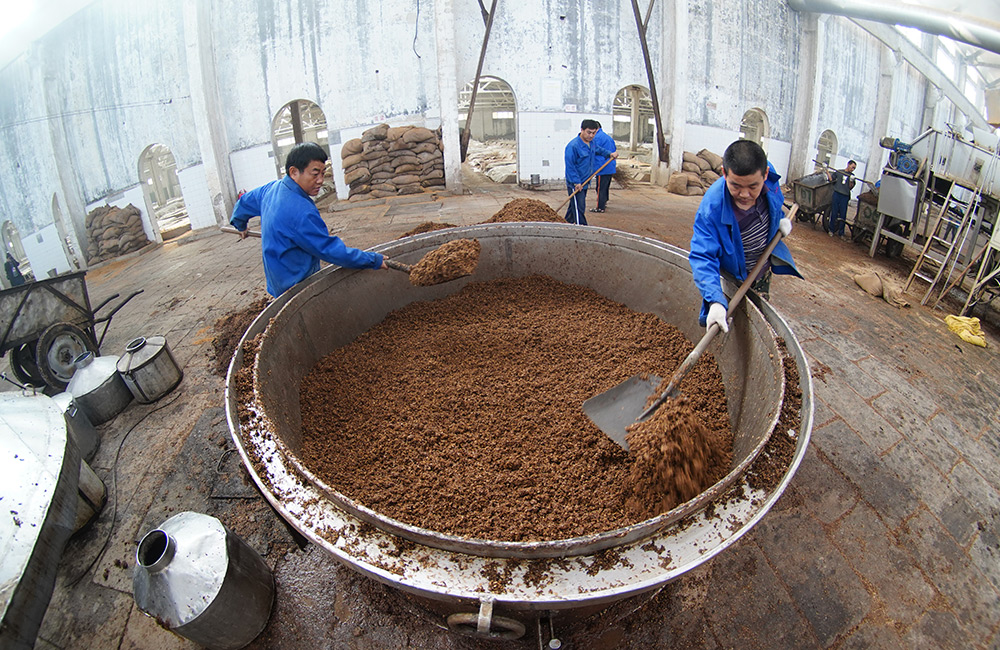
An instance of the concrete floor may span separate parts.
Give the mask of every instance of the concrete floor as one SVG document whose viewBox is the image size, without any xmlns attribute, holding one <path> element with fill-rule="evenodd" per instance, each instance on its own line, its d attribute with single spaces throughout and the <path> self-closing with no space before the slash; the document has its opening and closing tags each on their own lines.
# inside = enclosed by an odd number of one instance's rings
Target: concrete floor
<svg viewBox="0 0 1000 650">
<path fill-rule="evenodd" d="M 983 349 L 961 342 L 942 322 L 947 312 L 919 306 L 919 295 L 907 295 L 913 307 L 899 310 L 863 292 L 851 279 L 858 270 L 877 269 L 902 283 L 908 267 L 882 258 L 869 259 L 862 248 L 799 223 L 788 243 L 806 280 L 775 278 L 771 301 L 790 323 L 810 359 L 817 399 L 813 442 L 793 482 L 775 508 L 738 544 L 669 586 L 633 612 L 622 611 L 573 634 L 556 632 L 566 648 L 704 647 L 709 648 L 1000 648 L 1000 408 L 1000 359 L 997 330 L 987 328 L 990 347 Z M 229 439 L 223 408 L 224 378 L 212 374 L 211 345 L 215 320 L 264 294 L 259 242 L 221 234 L 189 233 L 178 239 L 88 272 L 87 281 L 94 304 L 111 294 L 145 290 L 114 317 L 102 350 L 117 356 L 133 336 L 164 334 L 186 376 L 179 388 L 152 406 L 134 404 L 102 428 L 102 445 L 92 465 L 108 486 L 110 499 L 96 521 L 69 542 L 59 569 L 58 581 L 37 641 L 37 648 L 192 648 L 194 644 L 169 633 L 136 609 L 130 590 L 135 547 L 142 535 L 179 511 L 192 510 L 216 516 L 260 552 L 275 570 L 278 598 L 267 627 L 252 648 L 535 648 L 534 630 L 525 641 L 500 644 L 459 637 L 422 615 L 399 593 L 350 571 L 313 546 L 302 547 L 250 484 Z M 365 247 L 394 238 L 428 219 L 460 225 L 483 222 L 513 197 L 530 196 L 558 206 L 564 196 L 472 182 L 468 194 L 435 198 L 423 196 L 343 209 L 325 215 L 332 229 L 353 246 Z M 687 248 L 697 198 L 671 196 L 659 187 L 613 191 L 607 214 L 590 216 L 592 224 L 635 232 Z"/>
</svg>

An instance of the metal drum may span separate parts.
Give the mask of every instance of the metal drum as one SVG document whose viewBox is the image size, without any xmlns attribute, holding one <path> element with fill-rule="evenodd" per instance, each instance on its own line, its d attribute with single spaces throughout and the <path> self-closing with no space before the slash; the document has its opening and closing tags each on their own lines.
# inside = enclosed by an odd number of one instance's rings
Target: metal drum
<svg viewBox="0 0 1000 650">
<path fill-rule="evenodd" d="M 258 553 L 214 517 L 194 512 L 182 512 L 168 519 L 158 528 L 146 534 L 139 543 L 133 577 L 134 598 L 138 608 L 175 633 L 213 650 L 229 650 L 243 647 L 259 635 L 267 623 L 274 597 L 274 582 L 270 569 Z"/>
<path fill-rule="evenodd" d="M 181 381 L 183 374 L 175 360 L 163 336 L 137 337 L 127 344 L 126 351 L 117 362 L 117 371 L 138 403 L 150 403 L 159 399 L 175 388 Z"/>
<path fill-rule="evenodd" d="M 94 357 L 92 352 L 84 352 L 73 361 L 76 369 L 66 389 L 94 425 L 99 425 L 110 420 L 127 407 L 134 397 L 117 371 L 118 358 L 109 356 Z"/>
<path fill-rule="evenodd" d="M 636 311 L 654 313 L 695 341 L 705 332 L 697 323 L 701 299 L 691 278 L 686 251 L 658 241 L 618 231 L 565 224 L 501 223 L 447 229 L 406 238 L 375 248 L 403 262 L 413 262 L 452 238 L 477 238 L 482 246 L 479 263 L 473 277 L 415 290 L 403 275 L 329 267 L 272 302 L 248 329 L 244 342 L 264 333 L 252 368 L 254 395 L 243 403 L 247 415 L 241 423 L 237 410 L 236 377 L 244 371 L 243 346 L 237 348 L 227 378 L 227 415 L 232 436 L 252 477 L 276 509 L 305 536 L 357 571 L 436 604 L 443 622 L 459 632 L 473 624 L 478 635 L 519 634 L 515 621 L 528 622 L 540 612 L 581 613 L 652 592 L 720 553 L 752 528 L 779 498 L 805 454 L 812 425 L 812 385 L 805 357 L 788 325 L 768 304 L 755 298 L 743 302 L 716 356 L 725 386 L 730 421 L 735 437 L 731 472 L 717 484 L 671 512 L 619 530 L 601 531 L 575 539 L 521 543 L 456 538 L 398 522 L 351 501 L 314 476 L 295 456 L 301 444 L 298 383 L 318 360 L 380 322 L 388 313 L 414 301 L 436 299 L 457 292 L 469 282 L 540 273 L 569 284 L 583 285 Z M 786 388 L 778 338 L 797 366 L 802 400 L 799 431 L 779 433 L 794 436 L 795 454 L 783 478 L 769 491 L 752 488 L 743 475 L 773 431 Z M 500 590 L 490 585 L 489 574 L 510 577 Z M 731 296 L 737 287 L 724 281 L 724 287 Z M 619 561 L 603 562 L 610 551 Z"/>
<path fill-rule="evenodd" d="M 57 393 L 52 398 L 63 412 L 70 433 L 79 447 L 83 460 L 90 463 L 100 445 L 100 438 L 98 432 L 89 418 L 77 404 L 70 392 Z"/>
</svg>

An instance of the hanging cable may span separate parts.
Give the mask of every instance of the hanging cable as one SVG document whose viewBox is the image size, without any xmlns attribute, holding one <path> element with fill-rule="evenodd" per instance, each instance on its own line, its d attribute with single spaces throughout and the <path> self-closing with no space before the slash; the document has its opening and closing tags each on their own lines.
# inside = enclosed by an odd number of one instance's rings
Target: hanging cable
<svg viewBox="0 0 1000 650">
<path fill-rule="evenodd" d="M 416 0 L 416 15 L 414 36 L 413 41 L 412 48 L 414 52 L 418 59 L 422 58 L 419 54 L 416 49 L 416 43 L 418 35 L 419 27 L 420 0 Z"/>
<path fill-rule="evenodd" d="M 150 410 L 132 425 L 122 438 L 116 452 L 112 468 L 112 487 L 114 502 L 112 516 L 107 536 L 99 552 L 86 568 L 76 577 L 67 583 L 68 588 L 74 587 L 99 561 L 107 550 L 110 540 L 113 534 L 118 508 L 117 468 L 120 455 L 126 440 L 139 424 L 143 422 L 148 416 L 162 409 L 175 403 L 184 392 L 178 391 L 173 399 Z"/>
</svg>

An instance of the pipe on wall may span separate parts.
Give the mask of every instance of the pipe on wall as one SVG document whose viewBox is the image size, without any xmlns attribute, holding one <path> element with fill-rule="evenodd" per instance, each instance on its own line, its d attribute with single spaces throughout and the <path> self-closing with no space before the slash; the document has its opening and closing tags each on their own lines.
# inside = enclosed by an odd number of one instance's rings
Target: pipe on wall
<svg viewBox="0 0 1000 650">
<path fill-rule="evenodd" d="M 889 24 L 916 28 L 924 32 L 944 36 L 1000 55 L 1000 24 L 994 21 L 918 5 L 889 1 L 873 3 L 868 0 L 786 0 L 789 7 L 796 11 L 831 14 Z"/>
</svg>

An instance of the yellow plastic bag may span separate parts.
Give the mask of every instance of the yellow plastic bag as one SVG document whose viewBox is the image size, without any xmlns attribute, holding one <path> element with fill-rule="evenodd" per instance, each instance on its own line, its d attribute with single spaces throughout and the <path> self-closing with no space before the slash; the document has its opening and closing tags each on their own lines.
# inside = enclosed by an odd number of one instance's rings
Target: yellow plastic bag
<svg viewBox="0 0 1000 650">
<path fill-rule="evenodd" d="M 973 317 L 964 317 L 947 315 L 944 320 L 949 329 L 965 341 L 982 347 L 986 347 L 986 341 L 985 336 L 981 328 L 979 318 Z"/>
</svg>

